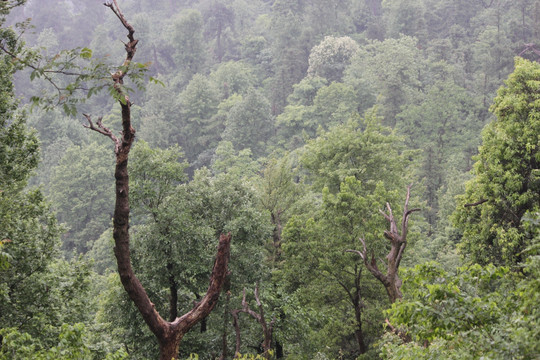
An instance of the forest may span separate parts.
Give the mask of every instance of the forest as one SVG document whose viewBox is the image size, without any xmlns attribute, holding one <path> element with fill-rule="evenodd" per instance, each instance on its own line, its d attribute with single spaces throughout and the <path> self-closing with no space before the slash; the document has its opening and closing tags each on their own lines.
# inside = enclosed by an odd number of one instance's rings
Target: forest
<svg viewBox="0 0 540 360">
<path fill-rule="evenodd" d="M 0 7 L 0 360 L 269 359 L 310 360 L 441 359 L 540 359 L 540 0 L 109 0 L 3 0 Z"/>
</svg>

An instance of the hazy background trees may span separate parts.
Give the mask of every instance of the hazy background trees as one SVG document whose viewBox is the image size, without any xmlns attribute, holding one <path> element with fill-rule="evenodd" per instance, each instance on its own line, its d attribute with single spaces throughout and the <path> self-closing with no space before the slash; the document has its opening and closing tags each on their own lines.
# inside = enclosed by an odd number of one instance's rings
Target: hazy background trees
<svg viewBox="0 0 540 360">
<path fill-rule="evenodd" d="M 518 335 L 522 330 L 530 339 L 539 321 L 532 302 L 538 292 L 537 274 L 539 129 L 537 115 L 538 60 L 540 7 L 535 1 L 347 0 L 343 1 L 195 0 L 191 1 L 119 1 L 139 40 L 137 58 L 157 80 L 141 91 L 132 82 L 133 120 L 138 130 L 132 162 L 134 267 L 164 313 L 197 300 L 204 288 L 211 262 L 210 240 L 223 230 L 233 232 L 230 282 L 216 309 L 197 332 L 186 337 L 182 357 L 194 352 L 205 358 L 233 357 L 235 339 L 230 310 L 241 307 L 243 287 L 249 295 L 258 283 L 267 319 L 275 319 L 273 354 L 296 358 L 363 358 L 427 357 L 439 351 L 440 358 L 468 356 L 483 323 L 496 330 L 499 348 L 481 347 L 497 358 L 513 347 L 525 359 L 539 349 Z M 29 70 L 16 71 L 16 65 L 5 55 L 0 64 L 1 107 L 0 250 L 0 328 L 4 337 L 27 333 L 33 338 L 24 344 L 55 346 L 62 331 L 84 341 L 89 358 L 102 358 L 123 348 L 129 358 L 151 358 L 156 350 L 149 332 L 122 292 L 113 264 L 111 232 L 113 184 L 111 144 L 80 127 L 82 116 L 65 115 L 61 109 L 22 111 L 29 99 L 48 89 L 46 82 L 29 79 Z M 98 0 L 31 1 L 13 9 L 2 27 L 2 46 L 15 49 L 16 36 L 6 27 L 31 17 L 32 27 L 22 36 L 27 46 L 53 58 L 62 48 L 89 47 L 94 57 L 115 65 L 123 55 L 117 20 Z M 389 310 L 383 287 L 370 276 L 359 259 L 342 251 L 362 248 L 358 238 L 363 237 L 377 256 L 387 255 L 388 245 L 381 235 L 387 225 L 378 211 L 388 201 L 398 207 L 409 182 L 414 182 L 411 202 L 423 209 L 412 218 L 405 260 L 404 301 Z M 112 125 L 120 122 L 120 110 L 108 93 L 94 95 L 78 108 Z M 262 340 L 261 328 L 252 320 L 241 318 L 242 353 L 256 353 Z M 397 335 L 382 335 L 384 318 L 421 339 L 402 346 Z M 439 318 L 440 300 L 455 311 Z M 425 311 L 422 317 L 411 316 L 420 304 Z M 471 282 L 475 275 L 483 282 L 475 288 Z M 501 296 L 501 305 L 493 305 L 492 296 Z M 476 308 L 493 307 L 491 316 Z M 3 13 L 15 0 L 1 3 Z M 456 319 L 452 324 L 443 322 L 445 317 Z"/>
</svg>

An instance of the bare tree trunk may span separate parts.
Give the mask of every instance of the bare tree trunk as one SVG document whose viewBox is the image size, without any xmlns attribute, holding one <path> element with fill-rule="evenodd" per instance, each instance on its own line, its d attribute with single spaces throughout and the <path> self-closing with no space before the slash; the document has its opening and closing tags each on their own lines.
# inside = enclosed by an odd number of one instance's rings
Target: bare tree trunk
<svg viewBox="0 0 540 360">
<path fill-rule="evenodd" d="M 272 336 L 275 319 L 268 323 L 266 321 L 261 301 L 260 300 L 258 292 L 258 286 L 256 286 L 254 293 L 259 312 L 256 312 L 250 308 L 246 300 L 246 290 L 243 291 L 242 308 L 233 310 L 231 312 L 233 319 L 233 323 L 236 334 L 236 350 L 235 357 L 237 357 L 240 351 L 240 345 L 241 341 L 240 338 L 239 315 L 240 311 L 250 315 L 261 325 L 263 332 L 263 341 L 262 345 L 263 351 L 263 356 L 265 359 L 269 359 L 270 355 Z"/>
<path fill-rule="evenodd" d="M 177 337 L 173 337 L 165 339 L 165 341 L 161 342 L 159 347 L 160 351 L 160 355 L 159 360 L 169 360 L 178 358 L 178 353 L 181 340 L 183 336 Z"/>
<path fill-rule="evenodd" d="M 345 250 L 351 252 L 358 254 L 362 259 L 366 267 L 384 286 L 387 292 L 390 302 L 393 303 L 403 297 L 400 290 L 402 282 L 398 275 L 399 266 L 407 243 L 406 240 L 408 229 L 408 222 L 410 214 L 421 209 L 408 209 L 410 194 L 410 189 L 412 185 L 407 186 L 407 192 L 401 224 L 401 234 L 398 230 L 398 227 L 392 212 L 390 204 L 386 203 L 387 213 L 380 211 L 383 216 L 387 219 L 390 225 L 390 230 L 384 230 L 384 237 L 390 241 L 391 245 L 390 251 L 386 257 L 387 261 L 387 272 L 385 274 L 379 269 L 373 252 L 370 261 L 368 258 L 365 240 L 361 238 L 360 240 L 363 245 L 363 251 L 353 250 Z"/>
<path fill-rule="evenodd" d="M 131 124 L 131 103 L 129 98 L 122 90 L 123 80 L 129 70 L 129 66 L 135 54 L 138 41 L 134 37 L 134 29 L 126 20 L 118 5 L 116 0 L 104 4 L 111 9 L 128 31 L 129 42 L 125 44 L 126 56 L 124 62 L 117 72 L 112 75 L 114 87 L 119 94 L 122 117 L 122 130 L 120 138 L 116 137 L 111 130 L 103 125 L 100 117 L 95 126 L 89 115 L 85 115 L 89 124 L 85 126 L 110 138 L 115 144 L 116 166 L 115 172 L 116 186 L 116 199 L 113 224 L 113 235 L 115 242 L 114 252 L 117 260 L 118 272 L 123 286 L 145 321 L 158 340 L 160 351 L 160 360 L 170 360 L 177 357 L 180 343 L 184 335 L 198 322 L 209 314 L 217 303 L 221 289 L 226 277 L 230 251 L 230 234 L 220 236 L 216 257 L 210 278 L 210 285 L 205 295 L 189 312 L 180 317 L 175 317 L 169 322 L 165 321 L 156 310 L 154 305 L 150 300 L 144 288 L 134 273 L 131 265 L 130 254 L 129 216 L 130 212 L 129 191 L 128 156 L 135 137 L 135 130 Z M 171 305 L 173 300 L 173 284 L 171 284 Z"/>
</svg>

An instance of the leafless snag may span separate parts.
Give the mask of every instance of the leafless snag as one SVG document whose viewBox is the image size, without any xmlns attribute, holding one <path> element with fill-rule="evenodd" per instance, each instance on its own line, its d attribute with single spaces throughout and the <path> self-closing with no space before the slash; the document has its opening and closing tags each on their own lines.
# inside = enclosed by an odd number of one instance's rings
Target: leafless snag
<svg viewBox="0 0 540 360">
<path fill-rule="evenodd" d="M 252 310 L 246 300 L 246 289 L 243 290 L 242 307 L 241 309 L 235 309 L 231 311 L 233 319 L 233 324 L 236 334 L 236 346 L 235 357 L 238 357 L 240 353 L 240 348 L 241 342 L 239 320 L 239 313 L 243 312 L 248 314 L 256 320 L 262 327 L 264 339 L 263 342 L 263 356 L 266 358 L 270 358 L 270 353 L 273 329 L 275 322 L 275 318 L 269 323 L 266 322 L 263 307 L 259 297 L 259 289 L 257 284 L 254 293 L 259 312 Z"/>
<path fill-rule="evenodd" d="M 539 59 L 536 60 L 539 61 L 540 58 L 540 50 L 536 49 L 536 47 L 534 43 L 528 43 L 524 44 L 524 49 L 520 52 L 518 56 L 523 57 L 526 53 L 530 53 L 531 52 L 538 56 L 539 58 Z"/>
<path fill-rule="evenodd" d="M 195 304 L 191 310 L 180 317 L 167 321 L 161 317 L 150 300 L 144 288 L 134 273 L 131 265 L 130 254 L 129 216 L 130 212 L 129 195 L 128 156 L 135 137 L 135 130 L 132 126 L 130 109 L 132 104 L 127 95 L 123 91 L 123 81 L 129 70 L 129 65 L 135 54 L 138 41 L 134 37 L 134 29 L 126 20 L 118 5 L 116 0 L 104 4 L 111 9 L 128 31 L 129 42 L 125 44 L 126 56 L 121 67 L 111 75 L 115 88 L 118 93 L 122 114 L 122 128 L 121 137 L 116 137 L 111 130 L 103 125 L 100 117 L 95 125 L 89 115 L 85 115 L 88 125 L 84 126 L 110 138 L 115 144 L 116 166 L 115 172 L 116 186 L 116 199 L 113 224 L 113 235 L 115 242 L 114 250 L 117 261 L 119 275 L 124 288 L 142 316 L 147 325 L 157 338 L 160 349 L 160 360 L 170 360 L 177 357 L 180 343 L 184 335 L 198 322 L 205 318 L 212 310 L 218 301 L 222 286 L 228 273 L 227 267 L 230 255 L 230 247 L 231 235 L 220 235 L 216 257 L 211 274 L 209 287 L 206 293 L 199 302 Z"/>
<path fill-rule="evenodd" d="M 402 297 L 400 289 L 402 282 L 398 275 L 399 266 L 405 249 L 407 244 L 408 222 L 411 213 L 421 210 L 417 208 L 413 209 L 409 209 L 410 190 L 412 185 L 407 186 L 407 194 L 404 206 L 401 222 L 400 231 L 398 231 L 398 225 L 394 217 L 390 204 L 386 203 L 387 212 L 380 210 L 381 213 L 390 224 L 390 230 L 384 230 L 384 237 L 390 241 L 391 245 L 391 249 L 386 257 L 387 261 L 387 270 L 385 275 L 378 267 L 373 251 L 370 259 L 368 259 L 366 241 L 361 238 L 359 239 L 363 247 L 362 251 L 356 250 L 346 250 L 346 252 L 351 252 L 359 255 L 362 259 L 366 267 L 372 274 L 376 278 L 383 284 L 388 294 L 390 302 L 393 303 Z"/>
</svg>

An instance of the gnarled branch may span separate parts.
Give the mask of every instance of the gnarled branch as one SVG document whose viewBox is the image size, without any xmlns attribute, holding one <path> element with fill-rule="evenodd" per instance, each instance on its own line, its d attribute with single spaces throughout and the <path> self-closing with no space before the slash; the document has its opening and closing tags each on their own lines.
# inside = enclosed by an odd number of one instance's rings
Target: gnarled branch
<svg viewBox="0 0 540 360">
<path fill-rule="evenodd" d="M 254 292 L 256 303 L 259 309 L 259 312 L 252 310 L 246 300 L 246 289 L 243 290 L 242 307 L 241 309 L 237 309 L 231 310 L 236 336 L 236 346 L 235 357 L 238 357 L 240 353 L 240 347 L 241 341 L 240 336 L 239 317 L 239 313 L 243 312 L 248 314 L 254 318 L 262 327 L 264 339 L 263 342 L 263 356 L 268 359 L 270 355 L 269 353 L 271 346 L 273 327 L 275 323 L 275 318 L 268 324 L 265 319 L 263 307 L 259 297 L 259 286 L 257 285 Z"/>
<path fill-rule="evenodd" d="M 367 247 L 364 239 L 360 238 L 363 247 L 363 251 L 353 250 L 346 250 L 346 252 L 350 252 L 358 254 L 362 259 L 366 267 L 385 287 L 389 296 L 390 302 L 394 302 L 402 297 L 400 290 L 401 285 L 401 281 L 398 276 L 398 270 L 407 242 L 408 224 L 409 218 L 412 213 L 421 210 L 417 208 L 409 209 L 409 205 L 411 184 L 407 188 L 407 193 L 404 205 L 403 214 L 401 220 L 401 225 L 399 228 L 393 213 L 390 204 L 386 203 L 387 211 L 378 210 L 390 224 L 390 229 L 384 231 L 384 237 L 390 241 L 391 245 L 391 249 L 386 257 L 387 261 L 387 272 L 385 274 L 378 268 L 374 253 L 372 253 L 371 260 L 368 259 L 367 252 Z"/>
</svg>

